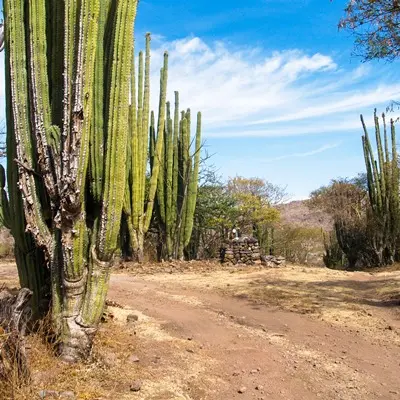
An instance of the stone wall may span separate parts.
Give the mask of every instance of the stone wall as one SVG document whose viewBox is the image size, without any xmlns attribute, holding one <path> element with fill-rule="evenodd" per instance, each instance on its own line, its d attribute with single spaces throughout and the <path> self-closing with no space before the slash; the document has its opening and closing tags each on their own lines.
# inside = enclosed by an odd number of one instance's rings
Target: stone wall
<svg viewBox="0 0 400 400">
<path fill-rule="evenodd" d="M 258 264 L 269 267 L 276 267 L 283 266 L 287 263 L 284 257 L 274 256 L 267 256 L 261 255 L 259 245 L 256 239 L 249 237 L 245 237 L 243 238 L 238 238 L 228 241 L 221 249 L 221 253 L 220 257 L 222 263 L 241 264 L 251 265 Z"/>
<path fill-rule="evenodd" d="M 242 238 L 237 238 L 230 241 L 223 246 L 221 250 L 221 262 L 225 262 L 235 264 L 242 264 L 253 265 L 257 261 L 261 260 L 259 245 L 256 239 L 247 237 Z"/>
</svg>

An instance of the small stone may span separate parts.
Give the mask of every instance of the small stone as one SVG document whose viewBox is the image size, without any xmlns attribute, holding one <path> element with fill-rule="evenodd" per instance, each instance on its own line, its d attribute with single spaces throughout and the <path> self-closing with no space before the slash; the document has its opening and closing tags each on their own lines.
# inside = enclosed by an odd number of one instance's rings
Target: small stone
<svg viewBox="0 0 400 400">
<path fill-rule="evenodd" d="M 256 374 L 258 372 L 257 369 L 254 369 L 250 371 L 250 374 Z"/>
<path fill-rule="evenodd" d="M 140 361 L 139 357 L 136 355 L 131 355 L 128 360 L 128 361 L 132 363 L 136 363 Z"/>
<path fill-rule="evenodd" d="M 264 389 L 265 388 L 261 385 L 258 385 L 254 388 L 259 391 L 260 391 Z"/>
<path fill-rule="evenodd" d="M 66 399 L 75 400 L 76 398 L 75 393 L 71 391 L 64 391 L 66 392 L 61 392 L 59 396 L 60 399 Z"/>
<path fill-rule="evenodd" d="M 194 350 L 192 349 L 187 349 L 187 352 L 192 353 L 194 353 Z"/>
<path fill-rule="evenodd" d="M 134 381 L 130 386 L 130 391 L 135 392 L 136 392 L 140 391 L 142 386 L 142 382 L 140 381 Z"/>
<path fill-rule="evenodd" d="M 238 389 L 238 393 L 242 394 L 246 392 L 247 388 L 246 387 L 242 387 Z"/>
<path fill-rule="evenodd" d="M 40 390 L 38 394 L 41 399 L 54 399 L 59 398 L 59 392 L 52 390 Z"/>
<path fill-rule="evenodd" d="M 192 341 L 193 339 L 192 335 L 191 337 L 190 335 L 187 339 L 188 341 Z"/>
<path fill-rule="evenodd" d="M 129 314 L 127 317 L 127 322 L 134 322 L 138 321 L 139 317 L 135 314 Z"/>
<path fill-rule="evenodd" d="M 232 376 L 238 376 L 241 374 L 237 371 L 233 372 Z"/>
</svg>

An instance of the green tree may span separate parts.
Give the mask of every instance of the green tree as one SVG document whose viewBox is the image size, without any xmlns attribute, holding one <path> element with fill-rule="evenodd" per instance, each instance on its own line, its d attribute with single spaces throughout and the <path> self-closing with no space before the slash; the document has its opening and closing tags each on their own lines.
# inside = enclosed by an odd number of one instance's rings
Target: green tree
<svg viewBox="0 0 400 400">
<path fill-rule="evenodd" d="M 237 176 L 228 180 L 227 189 L 235 201 L 236 224 L 240 229 L 242 233 L 253 235 L 258 239 L 261 248 L 265 251 L 272 245 L 271 240 L 273 223 L 279 220 L 279 211 L 274 207 L 285 198 L 286 194 L 284 189 L 260 178 L 246 178 Z"/>
<path fill-rule="evenodd" d="M 344 12 L 346 13 L 339 23 L 339 28 L 349 30 L 355 37 L 355 50 L 356 54 L 362 56 L 364 60 L 380 59 L 393 60 L 399 57 L 400 53 L 400 0 L 349 0 Z"/>
<path fill-rule="evenodd" d="M 219 250 L 224 241 L 228 238 L 231 231 L 235 225 L 236 215 L 235 200 L 228 190 L 226 186 L 217 175 L 212 167 L 206 167 L 202 170 L 195 211 L 193 232 L 192 239 L 188 248 L 189 258 L 215 258 L 219 256 Z"/>
</svg>

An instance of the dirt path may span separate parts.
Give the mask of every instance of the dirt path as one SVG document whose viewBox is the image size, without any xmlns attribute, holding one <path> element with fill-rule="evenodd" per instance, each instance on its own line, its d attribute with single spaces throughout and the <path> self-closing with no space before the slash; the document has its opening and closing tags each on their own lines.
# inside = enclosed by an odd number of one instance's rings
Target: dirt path
<svg viewBox="0 0 400 400">
<path fill-rule="evenodd" d="M 129 272 L 112 274 L 108 304 L 118 303 L 113 307 L 109 305 L 110 323 L 103 324 L 97 336 L 94 351 L 100 364 L 82 364 L 70 369 L 56 361 L 50 352 L 43 361 L 41 347 L 33 345 L 30 350 L 35 377 L 34 394 L 40 388 L 75 391 L 77 399 L 197 400 L 263 399 L 298 400 L 320 399 L 327 400 L 392 400 L 400 398 L 400 272 L 369 273 L 357 272 L 353 273 L 292 266 L 277 269 L 241 268 L 228 268 L 206 263 L 185 263 L 176 265 L 162 265 L 134 266 Z M 8 262 L 0 267 L 0 282 L 17 286 L 15 265 Z M 140 390 L 134 393 L 130 390 L 132 380 L 141 380 Z M 135 314 L 137 321 L 127 323 L 128 314 Z"/>
<path fill-rule="evenodd" d="M 243 296 L 243 288 L 255 286 L 267 287 L 266 279 L 277 282 L 275 290 L 283 290 L 290 284 L 283 273 L 266 271 L 233 274 L 228 271 L 218 271 L 204 274 L 194 273 L 179 275 L 164 274 L 136 276 L 128 275 L 113 275 L 109 298 L 154 318 L 167 337 L 156 341 L 147 333 L 142 335 L 141 359 L 144 375 L 149 371 L 148 382 L 157 379 L 168 383 L 169 391 L 143 392 L 134 397 L 146 399 L 341 399 L 398 399 L 400 395 L 399 375 L 400 371 L 400 322 L 397 309 L 386 309 L 372 303 L 348 307 L 351 291 L 374 290 L 370 283 L 375 282 L 375 290 L 390 279 L 398 283 L 398 274 L 377 278 L 367 274 L 335 275 L 335 270 L 330 278 L 347 284 L 347 290 L 336 290 L 333 284 L 327 284 L 330 289 L 325 299 L 320 296 L 320 310 L 306 313 L 298 305 L 298 301 L 307 302 L 310 296 L 299 295 L 290 302 L 285 298 L 286 311 L 276 306 L 277 299 L 260 303 L 257 288 Z M 319 292 L 314 281 L 314 294 Z M 295 287 L 305 288 L 305 282 Z M 328 306 L 332 301 L 337 309 Z"/>
</svg>

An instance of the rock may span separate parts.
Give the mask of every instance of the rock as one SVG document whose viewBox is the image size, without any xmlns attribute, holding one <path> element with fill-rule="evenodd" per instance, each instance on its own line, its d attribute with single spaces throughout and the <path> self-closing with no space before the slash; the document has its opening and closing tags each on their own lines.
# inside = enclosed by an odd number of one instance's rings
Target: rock
<svg viewBox="0 0 400 400">
<path fill-rule="evenodd" d="M 41 399 L 55 399 L 59 398 L 59 392 L 58 392 L 54 390 L 48 390 L 44 389 L 46 390 L 40 390 L 38 394 Z"/>
<path fill-rule="evenodd" d="M 64 391 L 66 392 L 62 392 L 59 394 L 59 398 L 62 399 L 66 399 L 75 400 L 76 398 L 76 396 L 74 392 L 70 391 Z"/>
<path fill-rule="evenodd" d="M 238 393 L 242 394 L 246 392 L 247 388 L 246 387 L 242 387 L 238 389 Z"/>
<path fill-rule="evenodd" d="M 134 381 L 130 386 L 130 391 L 135 392 L 136 392 L 140 391 L 142 386 L 142 382 L 138 380 L 136 381 Z"/>
<path fill-rule="evenodd" d="M 132 363 L 136 363 L 140 361 L 139 357 L 136 355 L 131 355 L 128 359 L 128 361 Z"/>
<path fill-rule="evenodd" d="M 237 371 L 233 372 L 232 376 L 238 376 L 241 374 Z"/>
<path fill-rule="evenodd" d="M 250 374 L 255 374 L 259 371 L 256 369 L 254 369 L 250 371 Z"/>
<path fill-rule="evenodd" d="M 138 321 L 139 317 L 135 314 L 129 314 L 127 317 L 127 322 L 134 322 Z"/>
<path fill-rule="evenodd" d="M 109 352 L 102 354 L 102 360 L 103 364 L 107 367 L 111 367 L 118 363 L 118 359 L 115 353 Z"/>
<path fill-rule="evenodd" d="M 258 385 L 254 388 L 259 391 L 260 391 L 264 389 L 265 388 L 261 385 Z"/>
</svg>

